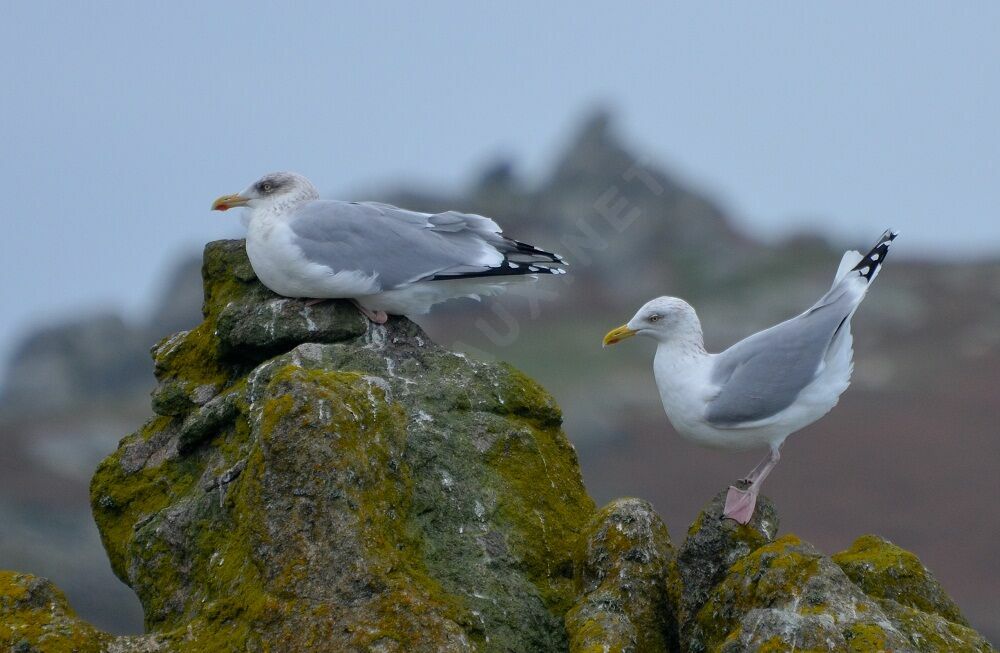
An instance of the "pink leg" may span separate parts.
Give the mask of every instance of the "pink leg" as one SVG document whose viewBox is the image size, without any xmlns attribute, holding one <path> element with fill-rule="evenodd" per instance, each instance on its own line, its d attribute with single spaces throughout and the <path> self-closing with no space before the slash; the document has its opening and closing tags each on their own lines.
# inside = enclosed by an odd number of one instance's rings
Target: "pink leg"
<svg viewBox="0 0 1000 653">
<path fill-rule="evenodd" d="M 376 324 L 383 324 L 388 320 L 388 316 L 386 312 L 379 310 L 373 311 L 363 306 L 358 301 L 351 299 L 352 303 L 357 307 L 360 312 L 364 315 L 372 322 Z"/>
<path fill-rule="evenodd" d="M 744 524 L 748 523 L 752 517 L 760 487 L 770 472 L 780 459 L 779 447 L 771 448 L 768 458 L 755 468 L 750 475 L 753 479 L 749 487 L 744 490 L 730 486 L 726 499 L 723 515 L 724 517 L 733 519 L 739 523 Z"/>
<path fill-rule="evenodd" d="M 771 459 L 771 455 L 770 453 L 749 473 L 739 481 L 751 484 L 757 479 L 761 472 L 769 463 Z"/>
<path fill-rule="evenodd" d="M 316 298 L 312 299 L 307 299 L 304 304 L 306 307 L 316 306 L 314 305 L 320 304 L 324 302 L 329 301 L 328 299 L 320 298 Z"/>
</svg>

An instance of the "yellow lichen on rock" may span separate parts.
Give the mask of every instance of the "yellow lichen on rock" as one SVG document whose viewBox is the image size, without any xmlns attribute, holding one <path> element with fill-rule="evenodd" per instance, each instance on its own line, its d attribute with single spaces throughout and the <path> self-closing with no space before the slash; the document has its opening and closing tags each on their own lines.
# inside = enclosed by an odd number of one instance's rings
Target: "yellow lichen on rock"
<svg viewBox="0 0 1000 653">
<path fill-rule="evenodd" d="M 0 570 L 0 651 L 43 651 L 47 653 L 99 653 L 114 638 L 100 632 L 78 619 L 70 608 L 64 595 L 47 580 L 32 575 Z"/>
</svg>

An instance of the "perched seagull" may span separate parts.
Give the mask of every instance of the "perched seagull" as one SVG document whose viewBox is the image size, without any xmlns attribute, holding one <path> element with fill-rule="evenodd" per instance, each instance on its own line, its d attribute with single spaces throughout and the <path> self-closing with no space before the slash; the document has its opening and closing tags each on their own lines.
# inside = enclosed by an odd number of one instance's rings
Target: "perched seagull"
<svg viewBox="0 0 1000 653">
<path fill-rule="evenodd" d="M 491 218 L 451 211 L 435 214 L 415 212 L 380 203 L 321 200 L 311 181 L 296 173 L 280 172 L 266 175 L 240 193 L 220 197 L 211 205 L 214 211 L 247 206 L 244 222 L 248 229 L 246 247 L 252 267 L 263 284 L 280 295 L 320 301 L 335 298 L 350 298 L 371 321 L 382 324 L 390 314 L 426 314 L 434 304 L 453 298 L 497 294 L 510 282 L 534 279 L 536 274 L 563 274 L 562 257 L 504 236 Z"/>
<path fill-rule="evenodd" d="M 746 338 L 719 354 L 709 354 L 704 348 L 702 326 L 693 308 L 680 298 L 660 297 L 647 302 L 628 323 L 611 331 L 603 339 L 605 347 L 637 334 L 651 337 L 658 342 L 653 367 L 663 406 L 672 425 L 681 436 L 705 447 L 735 450 L 769 447 L 769 455 L 743 480 L 750 483 L 745 490 L 730 485 L 723 514 L 745 525 L 752 516 L 761 484 L 779 460 L 779 451 L 786 437 L 814 422 L 831 410 L 848 386 L 853 366 L 850 321 L 878 272 L 897 233 L 887 230 L 867 256 L 851 250 L 844 254 L 831 289 L 803 314 Z"/>
</svg>

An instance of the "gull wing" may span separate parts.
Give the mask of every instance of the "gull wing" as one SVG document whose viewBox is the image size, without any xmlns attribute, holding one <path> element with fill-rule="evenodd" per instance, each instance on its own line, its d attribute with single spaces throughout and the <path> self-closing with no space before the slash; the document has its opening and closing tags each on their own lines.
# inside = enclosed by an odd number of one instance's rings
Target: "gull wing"
<svg viewBox="0 0 1000 653">
<path fill-rule="evenodd" d="M 310 262 L 325 266 L 335 273 L 343 271 L 358 272 L 370 277 L 376 275 L 380 290 L 388 290 L 419 281 L 505 275 L 515 275 L 563 272 L 549 265 L 563 263 L 558 256 L 505 237 L 496 222 L 483 216 L 453 212 L 430 214 L 409 211 L 386 204 L 319 200 L 302 203 L 288 218 L 294 241 Z"/>
<path fill-rule="evenodd" d="M 719 388 L 718 394 L 707 403 L 705 418 L 711 425 L 722 428 L 741 428 L 752 426 L 777 414 L 792 404 L 804 388 L 812 382 L 823 368 L 825 356 L 856 308 L 861 296 L 847 288 L 835 286 L 822 300 L 803 314 L 740 341 L 715 358 L 710 378 Z"/>
</svg>

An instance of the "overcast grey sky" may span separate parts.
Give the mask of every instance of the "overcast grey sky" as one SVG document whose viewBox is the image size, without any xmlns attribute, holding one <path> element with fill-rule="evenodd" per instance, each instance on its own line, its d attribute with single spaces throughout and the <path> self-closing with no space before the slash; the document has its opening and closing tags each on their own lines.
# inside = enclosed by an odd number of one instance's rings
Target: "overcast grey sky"
<svg viewBox="0 0 1000 653">
<path fill-rule="evenodd" d="M 774 234 L 809 223 L 832 235 L 870 240 L 887 224 L 901 229 L 910 252 L 940 251 L 952 258 L 1000 251 L 1000 3 L 845 2 L 839 3 L 573 3 L 506 2 L 485 10 L 476 3 L 378 3 L 336 8 L 329 3 L 59 2 L 5 2 L 0 30 L 0 172 L 3 212 L 0 354 L 13 336 L 37 319 L 105 306 L 123 306 L 135 315 L 148 306 L 170 260 L 207 240 L 238 233 L 236 214 L 209 213 L 210 200 L 276 168 L 301 170 L 329 193 L 347 193 L 401 179 L 454 186 L 466 182 L 483 162 L 499 154 L 512 155 L 528 174 L 543 171 L 583 110 L 597 102 L 616 107 L 622 131 L 632 143 L 718 197 L 744 226 Z"/>
</svg>

